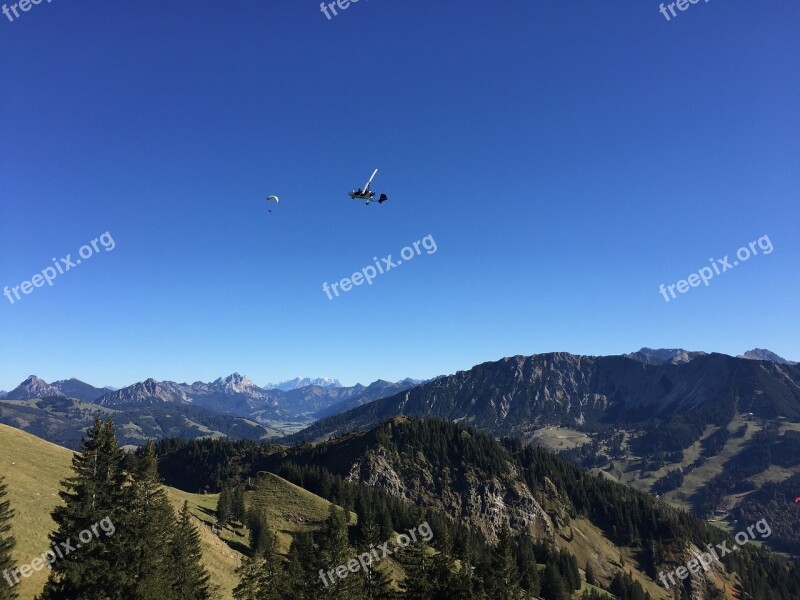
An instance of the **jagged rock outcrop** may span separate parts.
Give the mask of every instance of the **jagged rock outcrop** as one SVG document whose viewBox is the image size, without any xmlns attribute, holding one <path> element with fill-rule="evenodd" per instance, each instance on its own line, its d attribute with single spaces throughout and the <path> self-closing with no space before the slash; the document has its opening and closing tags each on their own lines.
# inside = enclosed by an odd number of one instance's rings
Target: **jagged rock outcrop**
<svg viewBox="0 0 800 600">
<path fill-rule="evenodd" d="M 61 397 L 65 395 L 56 387 L 51 385 L 34 375 L 31 375 L 26 379 L 17 387 L 6 394 L 6 398 L 16 400 L 26 400 L 45 397 Z"/>
<path fill-rule="evenodd" d="M 555 530 L 546 512 L 535 498 L 529 488 L 522 483 L 515 467 L 509 463 L 504 473 L 491 475 L 473 470 L 461 474 L 437 468 L 420 452 L 411 460 L 406 457 L 397 456 L 382 447 L 371 449 L 355 460 L 346 477 L 348 481 L 359 481 L 382 490 L 395 497 L 403 498 L 418 505 L 433 506 L 481 530 L 493 542 L 505 523 L 516 533 L 526 531 L 537 537 L 553 537 Z"/>
</svg>

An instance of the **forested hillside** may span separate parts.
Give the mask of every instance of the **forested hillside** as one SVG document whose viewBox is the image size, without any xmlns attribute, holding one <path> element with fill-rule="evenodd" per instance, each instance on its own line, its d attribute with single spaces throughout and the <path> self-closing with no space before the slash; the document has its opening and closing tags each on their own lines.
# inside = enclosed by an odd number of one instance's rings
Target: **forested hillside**
<svg viewBox="0 0 800 600">
<path fill-rule="evenodd" d="M 708 544 L 732 543 L 730 535 L 646 494 L 585 472 L 543 449 L 527 447 L 512 439 L 498 442 L 471 429 L 440 421 L 395 419 L 371 431 L 347 436 L 315 446 L 283 448 L 273 445 L 222 441 L 164 442 L 159 445 L 162 473 L 168 482 L 178 485 L 191 456 L 200 456 L 210 477 L 195 483 L 213 490 L 217 480 L 257 477 L 260 471 L 275 472 L 355 513 L 362 519 L 374 519 L 384 529 L 409 527 L 425 516 L 441 530 L 445 523 L 466 524 L 470 532 L 480 531 L 479 538 L 452 530 L 447 537 L 464 540 L 455 546 L 454 560 L 461 561 L 466 548 L 489 548 L 487 557 L 507 534 L 521 550 L 533 543 L 536 556 L 577 547 L 574 537 L 584 521 L 592 524 L 616 550 L 616 556 L 601 556 L 591 570 L 607 588 L 620 572 L 628 571 L 645 584 L 655 582 L 661 572 L 678 568 Z M 692 593 L 724 594 L 738 586 L 741 592 L 758 596 L 768 589 L 774 598 L 795 598 L 800 589 L 800 571 L 792 564 L 750 544 L 734 555 L 722 558 L 720 568 L 707 575 L 702 572 L 685 579 L 682 592 L 687 599 Z M 477 579 L 491 578 L 490 572 L 475 568 Z M 655 586 L 646 590 L 663 596 L 666 590 Z M 526 561 L 517 553 L 516 560 L 521 567 Z M 597 553 L 614 554 L 600 548 L 598 541 Z"/>
</svg>

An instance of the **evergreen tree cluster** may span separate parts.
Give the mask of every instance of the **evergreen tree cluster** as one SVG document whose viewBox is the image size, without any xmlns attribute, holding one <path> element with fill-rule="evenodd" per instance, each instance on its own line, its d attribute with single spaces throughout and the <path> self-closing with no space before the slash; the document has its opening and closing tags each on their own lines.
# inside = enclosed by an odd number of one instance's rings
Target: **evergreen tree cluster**
<svg viewBox="0 0 800 600">
<path fill-rule="evenodd" d="M 358 527 L 364 532 L 359 536 L 348 524 L 346 512 L 333 504 L 322 531 L 316 534 L 300 533 L 293 540 L 286 561 L 278 555 L 274 534 L 264 523 L 266 544 L 251 543 L 252 550 L 239 569 L 240 582 L 234 593 L 235 600 L 315 600 L 319 599 L 360 600 L 527 600 L 538 596 L 540 579 L 530 538 L 512 538 L 508 528 L 504 528 L 494 551 L 480 558 L 471 548 L 457 557 L 448 529 L 443 529 L 438 537 L 431 538 L 431 544 L 421 537 L 402 549 L 391 543 L 392 559 L 402 568 L 403 580 L 393 582 L 390 563 L 378 550 L 382 540 L 378 524 L 369 519 Z M 566 594 L 580 587 L 580 578 L 574 558 L 562 550 L 548 566 Z M 348 567 L 345 578 L 336 574 L 337 569 L 343 571 Z M 545 600 L 558 600 L 562 597 L 544 595 Z M 564 573 L 558 569 L 568 564 Z"/>
<path fill-rule="evenodd" d="M 684 474 L 682 468 L 679 468 L 670 470 L 653 484 L 651 490 L 653 494 L 661 495 L 678 488 L 683 484 L 684 478 Z"/>
<path fill-rule="evenodd" d="M 429 524 L 433 534 L 430 544 L 419 540 L 392 557 L 402 566 L 405 578 L 396 594 L 398 598 L 444 600 L 465 598 L 479 600 L 499 599 L 508 600 L 529 599 L 539 593 L 542 580 L 537 563 L 549 566 L 556 584 L 570 598 L 573 591 L 581 588 L 581 578 L 576 558 L 565 550 L 555 550 L 549 543 L 533 541 L 528 535 L 513 536 L 507 526 L 501 530 L 498 543 L 492 548 L 481 534 L 436 512 L 422 509 L 364 484 L 349 482 L 318 466 L 303 466 L 285 462 L 277 472 L 280 476 L 356 514 L 358 524 L 347 528 L 342 517 L 330 516 L 323 534 L 297 539 L 298 556 L 320 556 L 326 558 L 303 566 L 294 564 L 291 550 L 281 589 L 285 588 L 286 577 L 297 577 L 294 587 L 311 583 L 316 596 L 351 599 L 392 597 L 390 582 L 381 566 L 350 576 L 336 587 L 346 590 L 334 593 L 325 586 L 319 587 L 319 569 L 327 571 L 386 541 L 394 540 L 398 532 L 408 531 L 425 522 Z M 302 591 L 292 588 L 298 596 Z"/>
<path fill-rule="evenodd" d="M 731 513 L 740 523 L 751 524 L 765 518 L 769 524 L 772 532 L 768 540 L 770 547 L 800 557 L 800 503 L 793 502 L 800 494 L 800 474 L 796 474 L 781 482 L 767 482 L 757 491 L 744 498 Z"/>
<path fill-rule="evenodd" d="M 11 533 L 11 523 L 14 513 L 8 500 L 6 500 L 7 488 L 2 476 L 0 476 L 0 574 L 7 570 L 10 570 L 14 567 L 12 555 L 12 551 L 15 545 L 15 540 Z M 16 590 L 13 586 L 7 585 L 7 581 L 0 577 L 0 600 L 12 600 L 18 597 Z"/>
<path fill-rule="evenodd" d="M 650 594 L 644 590 L 640 583 L 636 582 L 629 574 L 618 571 L 612 581 L 609 587 L 609 591 L 613 594 L 620 600 L 651 600 Z"/>
<path fill-rule="evenodd" d="M 278 553 L 277 536 L 270 529 L 263 514 L 251 514 L 251 550 L 238 570 L 240 582 L 234 591 L 234 599 L 239 600 L 315 600 L 325 598 L 333 598 L 342 600 L 381 599 L 394 598 L 390 577 L 374 563 L 355 573 L 348 571 L 348 576 L 343 579 L 335 575 L 331 578 L 326 572 L 346 564 L 356 556 L 349 540 L 348 519 L 341 509 L 332 505 L 322 531 L 314 535 L 304 532 L 295 534 L 287 557 L 283 559 Z M 373 533 L 377 544 L 378 534 L 376 529 Z"/>
<path fill-rule="evenodd" d="M 773 426 L 756 433 L 740 453 L 726 462 L 723 467 L 723 472 L 710 481 L 692 497 L 697 514 L 712 515 L 726 495 L 753 490 L 757 486 L 747 478 L 762 472 L 773 465 L 789 469 L 800 465 L 800 432 L 787 431 L 781 436 Z M 795 541 L 800 543 L 800 536 L 795 536 Z M 752 495 L 759 496 L 758 491 Z"/>
<path fill-rule="evenodd" d="M 457 526 L 442 510 L 434 514 L 429 507 L 417 506 L 363 484 L 346 481 L 355 460 L 379 444 L 392 459 L 412 463 L 419 454 L 440 473 L 450 472 L 451 478 L 434 478 L 435 493 L 459 486 L 464 473 L 470 471 L 489 477 L 515 470 L 539 499 L 544 501 L 545 480 L 552 482 L 570 518 L 582 516 L 594 523 L 618 546 L 630 548 L 653 579 L 661 568 L 673 565 L 690 542 L 700 547 L 732 540 L 728 534 L 645 493 L 587 473 L 545 449 L 526 446 L 516 439 L 497 440 L 466 427 L 436 420 L 394 419 L 369 432 L 353 434 L 321 444 L 284 448 L 268 444 L 214 441 L 180 443 L 178 452 L 185 455 L 197 453 L 219 473 L 224 469 L 212 457 L 229 456 L 236 467 L 229 467 L 231 487 L 246 477 L 255 478 L 260 470 L 275 473 L 358 515 L 359 523 L 374 523 L 384 541 L 427 520 L 435 531 L 432 556 L 452 557 L 460 581 L 449 590 L 469 588 L 473 598 L 500 592 L 492 562 L 499 554 L 476 531 Z M 723 558 L 724 565 L 739 576 L 742 594 L 786 600 L 800 598 L 800 571 L 793 563 L 752 547 Z M 576 589 L 571 565 L 555 559 L 547 548 L 515 536 L 509 546 L 514 560 L 505 562 L 506 572 L 514 561 L 520 585 L 524 593 L 558 597 L 562 588 L 567 595 Z M 349 532 L 351 550 L 356 551 L 365 539 L 360 525 Z M 529 566 L 536 563 L 545 567 L 540 573 Z M 449 539 L 447 549 L 438 545 L 441 539 Z M 635 584 L 625 593 L 637 595 Z M 180 461 L 173 461 L 174 470 L 180 470 Z M 310 543 L 316 548 L 320 540 L 312 539 Z M 423 562 L 421 567 L 426 571 L 431 567 Z M 660 451 L 672 451 L 666 445 Z M 763 590 L 773 590 L 765 597 Z"/>
<path fill-rule="evenodd" d="M 247 517 L 244 494 L 244 485 L 238 485 L 232 486 L 228 484 L 223 484 L 218 500 L 216 512 L 217 520 L 221 526 L 225 526 L 231 521 L 237 522 L 243 526 Z"/>
<path fill-rule="evenodd" d="M 51 513 L 57 527 L 49 539 L 54 546 L 76 548 L 54 562 L 40 600 L 62 600 L 66 598 L 79 598 L 87 600 L 206 600 L 211 598 L 209 577 L 201 563 L 200 537 L 193 524 L 186 503 L 177 519 L 160 483 L 157 469 L 155 447 L 150 441 L 138 455 L 125 454 L 117 445 L 114 423 L 97 418 L 82 440 L 81 449 L 72 458 L 72 476 L 62 482 L 60 494 L 63 503 Z M 93 530 L 97 533 L 90 541 L 77 545 L 82 533 Z M 98 529 L 98 522 L 109 526 Z"/>
<path fill-rule="evenodd" d="M 545 477 L 551 480 L 570 506 L 573 516 L 582 515 L 601 528 L 617 545 L 631 548 L 638 552 L 640 562 L 651 577 L 655 578 L 661 565 L 677 556 L 691 543 L 701 548 L 708 544 L 715 544 L 727 541 L 730 546 L 734 543 L 730 535 L 685 512 L 673 508 L 647 494 L 604 478 L 590 475 L 541 448 L 523 447 L 518 440 L 503 440 L 504 444 L 516 458 L 519 466 L 526 474 L 526 479 L 535 495 Z M 800 595 L 800 566 L 753 544 L 741 547 L 741 551 L 725 556 L 722 561 L 726 568 L 739 576 L 741 593 L 754 598 L 768 598 L 776 600 L 796 600 Z"/>
<path fill-rule="evenodd" d="M 224 483 L 241 479 L 243 474 L 251 472 L 253 467 L 258 464 L 261 458 L 277 452 L 281 447 L 271 443 L 246 440 L 233 440 L 226 438 L 204 438 L 192 440 L 177 438 L 166 438 L 156 442 L 156 452 L 159 463 L 159 471 L 164 479 L 172 486 L 193 493 L 216 493 L 221 491 Z"/>
</svg>

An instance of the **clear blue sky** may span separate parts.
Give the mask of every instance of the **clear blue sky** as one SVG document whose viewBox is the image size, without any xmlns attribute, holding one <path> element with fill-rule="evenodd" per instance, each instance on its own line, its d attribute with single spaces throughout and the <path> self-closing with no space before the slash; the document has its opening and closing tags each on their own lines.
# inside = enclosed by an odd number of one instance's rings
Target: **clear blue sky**
<svg viewBox="0 0 800 600">
<path fill-rule="evenodd" d="M 591 354 L 620 354 L 646 345 L 738 353 L 758 345 L 800 360 L 799 272 L 800 258 L 800 6 L 795 0 L 699 2 L 667 23 L 655 2 L 362 0 L 328 22 L 315 0 L 53 2 L 34 6 L 12 23 L 0 14 L 0 286 L 15 286 L 108 230 L 116 244 L 13 303 L 0 295 L 0 388 L 10 389 L 32 372 L 49 381 L 74 376 L 97 385 L 123 386 L 148 377 L 192 382 L 241 371 L 259 384 L 301 375 L 337 377 L 346 383 L 445 374 L 503 356 L 557 351 Z M 334 282 L 430 233 L 439 251 L 420 256 L 330 302 L 322 290 L 323 282 Z M 657 286 L 672 284 L 766 233 L 775 248 L 666 303 Z M 345 196 L 377 167 L 376 190 L 391 195 L 388 204 L 366 206 Z M 263 200 L 270 193 L 282 198 L 270 215 Z"/>
</svg>

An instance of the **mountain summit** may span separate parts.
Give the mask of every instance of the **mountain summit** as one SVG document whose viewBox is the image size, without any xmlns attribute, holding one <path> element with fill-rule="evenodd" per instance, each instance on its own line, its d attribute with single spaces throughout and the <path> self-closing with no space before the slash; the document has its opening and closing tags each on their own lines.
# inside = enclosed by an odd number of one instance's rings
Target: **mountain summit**
<svg viewBox="0 0 800 600">
<path fill-rule="evenodd" d="M 221 392 L 242 394 L 240 393 L 251 393 L 255 390 L 262 391 L 255 383 L 237 372 L 223 378 L 219 378 L 213 382 L 210 386 Z"/>
<path fill-rule="evenodd" d="M 51 385 L 34 375 L 30 375 L 27 379 L 23 381 L 20 385 L 6 394 L 7 399 L 24 400 L 46 397 L 57 396 L 65 396 L 57 387 Z"/>
<path fill-rule="evenodd" d="M 314 385 L 325 388 L 336 388 L 343 387 L 338 379 L 328 378 L 319 378 L 297 377 L 293 379 L 278 383 L 268 383 L 263 387 L 268 390 L 275 389 L 283 391 L 289 391 Z"/>
<path fill-rule="evenodd" d="M 706 353 L 701 351 L 688 351 L 681 348 L 675 349 L 653 349 L 645 347 L 636 352 L 625 355 L 629 358 L 636 360 L 645 364 L 656 365 L 663 364 L 668 362 L 679 363 L 685 363 L 690 361 L 697 357 L 706 355 Z"/>
<path fill-rule="evenodd" d="M 746 352 L 738 357 L 741 358 L 756 360 L 769 361 L 777 364 L 790 365 L 794 365 L 798 364 L 797 362 L 788 360 L 783 358 L 770 350 L 756 348 Z"/>
<path fill-rule="evenodd" d="M 108 393 L 97 399 L 97 403 L 103 406 L 117 408 L 123 406 L 129 407 L 155 405 L 169 403 L 183 404 L 192 402 L 181 386 L 172 382 L 158 382 L 151 378 L 146 380 L 116 391 Z"/>
<path fill-rule="evenodd" d="M 71 398 L 75 398 L 87 402 L 92 402 L 107 393 L 114 390 L 110 388 L 98 388 L 79 380 L 75 378 L 52 382 L 52 386 L 56 388 L 65 396 Z"/>
<path fill-rule="evenodd" d="M 688 351 L 682 348 L 672 349 L 654 349 L 645 347 L 636 352 L 630 353 L 625 356 L 646 364 L 653 365 L 663 364 L 668 362 L 677 363 L 686 363 L 698 357 L 707 355 L 707 353 L 702 351 Z M 778 364 L 789 365 L 796 365 L 798 362 L 787 360 L 769 350 L 765 349 L 756 348 L 739 355 L 737 358 L 766 361 Z"/>
</svg>

